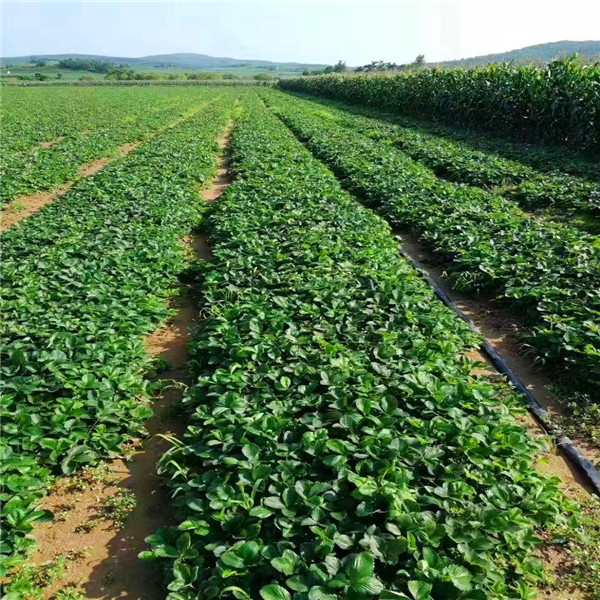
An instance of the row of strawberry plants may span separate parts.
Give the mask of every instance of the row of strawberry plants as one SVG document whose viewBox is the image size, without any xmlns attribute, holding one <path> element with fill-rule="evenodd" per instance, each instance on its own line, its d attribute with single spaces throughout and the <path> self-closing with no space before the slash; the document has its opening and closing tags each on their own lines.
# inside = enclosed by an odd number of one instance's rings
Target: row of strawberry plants
<svg viewBox="0 0 600 600">
<path fill-rule="evenodd" d="M 35 125 L 38 117 L 35 111 L 37 104 L 24 103 L 30 111 L 28 116 L 21 115 L 18 109 L 20 98 L 9 95 L 3 102 L 2 118 L 7 127 L 3 129 L 1 142 L 3 149 L 0 165 L 0 173 L 3 183 L 0 193 L 0 204 L 34 192 L 51 189 L 76 177 L 80 166 L 96 159 L 113 155 L 119 146 L 142 139 L 156 129 L 182 117 L 191 110 L 197 109 L 200 103 L 214 99 L 219 92 L 214 90 L 161 90 L 157 94 L 154 89 L 138 92 L 138 98 L 129 90 L 112 89 L 106 90 L 99 100 L 84 98 L 83 107 L 73 95 L 73 90 L 59 89 L 45 90 L 36 101 L 42 103 L 55 96 L 79 109 L 75 116 L 66 109 L 53 117 L 40 119 L 40 129 Z M 52 136 L 40 141 L 57 141 L 51 147 L 38 146 L 20 151 L 11 148 L 14 136 L 25 123 L 30 123 L 29 137 L 24 133 L 23 138 L 38 139 L 49 134 L 47 127 L 51 122 L 53 129 Z M 19 90 L 23 95 L 30 90 Z"/>
<path fill-rule="evenodd" d="M 231 92 L 227 99 L 211 104 L 197 116 L 158 136 L 125 159 L 116 162 L 94 177 L 79 183 L 68 194 L 2 235 L 2 284 L 1 381 L 2 385 L 1 426 L 2 543 L 3 572 L 19 563 L 32 543 L 28 536 L 35 521 L 45 515 L 35 508 L 55 473 L 69 474 L 79 467 L 116 454 L 123 443 L 142 434 L 144 421 L 152 414 L 147 402 L 148 386 L 142 375 L 150 363 L 142 340 L 169 314 L 166 298 L 172 292 L 184 261 L 180 237 L 199 220 L 202 208 L 195 188 L 215 173 L 216 140 L 234 96 Z"/>
<path fill-rule="evenodd" d="M 532 329 L 525 336 L 540 357 L 547 361 L 555 361 L 575 376 L 574 384 L 582 390 L 593 390 L 600 382 L 600 328 L 597 321 L 600 310 L 600 245 L 597 239 L 566 225 L 527 218 L 513 202 L 477 188 L 440 181 L 429 169 L 415 162 L 399 150 L 321 118 L 318 105 L 272 91 L 267 100 L 276 112 L 306 144 L 342 178 L 347 187 L 382 210 L 393 225 L 411 228 L 448 260 L 450 276 L 457 290 L 473 292 L 488 289 L 511 301 L 531 323 Z"/>
<path fill-rule="evenodd" d="M 478 340 L 438 299 L 400 254 L 388 225 L 342 190 L 335 177 L 305 150 L 282 124 L 257 101 L 247 100 L 233 137 L 233 167 L 238 176 L 208 217 L 207 228 L 214 238 L 214 257 L 199 274 L 206 318 L 190 349 L 197 380 L 184 399 L 191 418 L 185 436 L 161 459 L 160 473 L 168 479 L 179 524 L 148 537 L 151 548 L 142 558 L 162 561 L 168 572 L 169 600 L 225 598 L 276 600 L 320 600 L 384 598 L 423 600 L 528 598 L 542 567 L 531 555 L 538 542 L 534 533 L 568 508 L 557 490 L 557 479 L 545 479 L 531 467 L 539 446 L 515 420 L 518 399 L 501 385 L 471 375 L 472 363 L 461 356 Z"/>
<path fill-rule="evenodd" d="M 507 64 L 464 69 L 425 69 L 396 74 L 350 75 L 332 75 L 283 79 L 278 82 L 280 88 L 311 93 L 362 105 L 385 108 L 394 112 L 440 119 L 453 124 L 459 124 L 535 141 L 555 141 L 579 148 L 584 147 L 595 152 L 600 151 L 600 64 L 585 64 L 575 57 L 556 60 L 544 66 L 527 65 L 515 66 Z"/>
<path fill-rule="evenodd" d="M 390 143 L 398 147 L 407 155 L 431 169 L 440 177 L 453 181 L 490 189 L 505 197 L 516 201 L 525 208 L 534 210 L 550 208 L 558 218 L 576 218 L 582 214 L 587 215 L 589 220 L 580 222 L 581 227 L 600 227 L 600 183 L 589 181 L 563 173 L 542 173 L 526 165 L 495 154 L 471 149 L 466 145 L 446 139 L 441 136 L 386 122 L 333 107 L 326 103 L 327 110 L 319 110 L 319 116 L 334 119 L 337 123 L 358 131 L 376 140 Z"/>
</svg>

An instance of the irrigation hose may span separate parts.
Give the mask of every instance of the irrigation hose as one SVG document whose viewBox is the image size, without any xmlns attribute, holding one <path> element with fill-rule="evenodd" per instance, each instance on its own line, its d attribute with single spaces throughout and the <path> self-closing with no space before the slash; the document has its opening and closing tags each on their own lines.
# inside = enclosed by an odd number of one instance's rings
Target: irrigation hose
<svg viewBox="0 0 600 600">
<path fill-rule="evenodd" d="M 596 494 L 600 497 L 600 473 L 593 463 L 585 457 L 569 437 L 564 434 L 551 420 L 549 413 L 547 412 L 500 355 L 487 340 L 484 340 L 479 349 L 490 361 L 495 368 L 509 380 L 516 390 L 524 396 L 529 410 L 546 433 L 552 436 L 558 449 L 563 453 L 567 460 L 584 478 Z M 403 257 L 411 263 L 433 289 L 439 299 L 465 322 L 474 333 L 479 333 L 469 318 L 463 313 L 434 280 L 423 266 L 413 259 L 401 246 L 400 251 Z"/>
</svg>

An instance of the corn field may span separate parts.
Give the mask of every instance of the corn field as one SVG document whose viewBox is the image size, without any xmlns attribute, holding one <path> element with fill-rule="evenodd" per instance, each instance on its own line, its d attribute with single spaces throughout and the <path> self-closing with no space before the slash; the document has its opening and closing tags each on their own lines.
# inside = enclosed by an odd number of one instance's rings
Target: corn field
<svg viewBox="0 0 600 600">
<path fill-rule="evenodd" d="M 512 66 L 508 64 L 469 69 L 426 69 L 398 74 L 356 75 L 329 75 L 281 80 L 279 86 L 284 89 L 302 92 L 390 110 L 513 135 L 531 141 L 552 141 L 595 150 L 600 149 L 600 64 L 586 64 L 574 57 L 554 61 L 544 66 Z"/>
</svg>

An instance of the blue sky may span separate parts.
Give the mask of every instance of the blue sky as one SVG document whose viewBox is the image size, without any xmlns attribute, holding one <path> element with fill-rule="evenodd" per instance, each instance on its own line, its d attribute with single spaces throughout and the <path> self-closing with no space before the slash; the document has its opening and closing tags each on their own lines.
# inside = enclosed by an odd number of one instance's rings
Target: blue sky
<svg viewBox="0 0 600 600">
<path fill-rule="evenodd" d="M 2 56 L 66 53 L 88 53 L 127 57 L 176 52 L 194 52 L 218 56 L 331 64 L 341 58 L 351 65 L 363 64 L 374 60 L 408 62 L 421 52 L 432 61 L 497 52 L 549 41 L 600 39 L 600 0 L 545 1 L 529 0 L 475 0 L 371 2 L 280 2 L 2 2 Z"/>
</svg>

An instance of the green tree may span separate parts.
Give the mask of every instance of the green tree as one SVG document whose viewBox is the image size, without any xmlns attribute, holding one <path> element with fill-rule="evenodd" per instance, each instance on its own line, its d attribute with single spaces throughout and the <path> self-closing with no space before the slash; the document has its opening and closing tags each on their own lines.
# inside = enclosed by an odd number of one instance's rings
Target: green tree
<svg viewBox="0 0 600 600">
<path fill-rule="evenodd" d="M 113 67 L 110 71 L 105 77 L 105 79 L 128 80 L 135 79 L 136 75 L 135 71 L 131 68 L 121 67 Z"/>
<path fill-rule="evenodd" d="M 347 71 L 347 67 L 345 61 L 340 60 L 333 66 L 332 71 L 336 73 L 342 73 Z"/>
<path fill-rule="evenodd" d="M 415 59 L 412 64 L 413 67 L 419 68 L 423 67 L 425 63 L 425 58 L 424 54 L 419 54 Z"/>
</svg>

